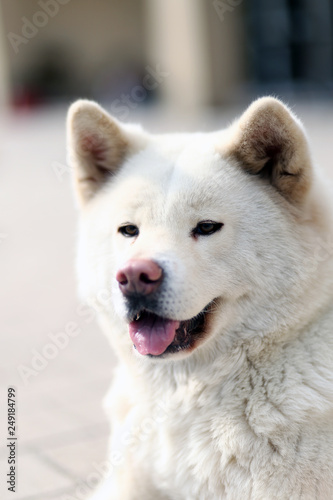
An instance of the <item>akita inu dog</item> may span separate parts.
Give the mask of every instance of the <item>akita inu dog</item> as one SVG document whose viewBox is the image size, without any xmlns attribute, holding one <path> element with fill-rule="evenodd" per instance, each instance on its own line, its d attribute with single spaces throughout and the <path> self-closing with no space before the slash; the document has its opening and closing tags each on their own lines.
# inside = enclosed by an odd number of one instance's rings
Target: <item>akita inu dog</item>
<svg viewBox="0 0 333 500">
<path fill-rule="evenodd" d="M 81 214 L 78 254 L 78 273 L 81 296 L 98 305 L 100 322 L 120 360 L 108 401 L 112 428 L 109 470 L 104 484 L 94 498 L 104 500 L 260 500 L 333 499 L 333 225 L 330 193 L 313 165 L 306 136 L 299 120 L 278 100 L 268 97 L 257 100 L 228 129 L 211 133 L 151 135 L 139 127 L 120 123 L 95 103 L 82 100 L 71 105 L 68 118 L 69 152 Z"/>
</svg>

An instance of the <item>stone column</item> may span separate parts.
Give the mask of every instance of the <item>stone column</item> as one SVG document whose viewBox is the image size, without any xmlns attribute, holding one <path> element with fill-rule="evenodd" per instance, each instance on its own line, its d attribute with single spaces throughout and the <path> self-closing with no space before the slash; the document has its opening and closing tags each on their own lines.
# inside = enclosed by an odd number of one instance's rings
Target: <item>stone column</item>
<svg viewBox="0 0 333 500">
<path fill-rule="evenodd" d="M 207 26 L 203 0 L 145 0 L 147 13 L 147 27 L 146 50 L 150 64 L 155 65 L 159 64 L 161 70 L 168 73 L 161 82 L 159 91 L 169 104 L 184 108 L 209 103 L 210 99 L 210 58 L 208 52 L 208 37 L 206 32 Z"/>
</svg>

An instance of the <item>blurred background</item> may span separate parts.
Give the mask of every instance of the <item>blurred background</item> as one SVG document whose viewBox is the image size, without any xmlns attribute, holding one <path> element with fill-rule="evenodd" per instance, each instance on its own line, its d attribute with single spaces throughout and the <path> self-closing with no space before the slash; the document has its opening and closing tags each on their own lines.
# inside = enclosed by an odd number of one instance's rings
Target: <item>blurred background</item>
<svg viewBox="0 0 333 500">
<path fill-rule="evenodd" d="M 220 105 L 234 101 L 248 93 L 269 92 L 286 93 L 290 95 L 314 93 L 329 96 L 332 91 L 333 57 L 332 1 L 328 0 L 275 0 L 268 2 L 261 0 L 187 0 L 163 2 L 159 0 L 97 0 L 93 3 L 86 0 L 24 0 L 2 0 L 1 31 L 1 92 L 3 102 L 19 108 L 67 101 L 80 95 L 107 101 L 129 94 L 139 85 L 145 89 L 131 99 L 147 104 L 158 100 L 183 106 Z M 157 79 L 154 87 L 152 78 L 144 80 L 148 65 L 154 68 L 158 65 L 172 78 Z"/>
<path fill-rule="evenodd" d="M 20 500 L 78 500 L 87 498 L 107 472 L 105 460 L 109 429 L 102 407 L 102 400 L 109 384 L 116 361 L 96 322 L 95 313 L 77 300 L 74 268 L 77 215 L 71 192 L 70 169 L 66 162 L 65 121 L 67 108 L 76 98 L 87 97 L 98 101 L 120 120 L 140 122 L 151 131 L 211 130 L 224 127 L 256 97 L 269 93 L 284 99 L 305 123 L 316 162 L 332 179 L 333 97 L 333 0 L 170 0 L 4 0 L 0 0 L 0 280 L 1 334 L 0 367 L 0 498 Z M 17 392 L 17 466 L 16 493 L 9 492 L 6 475 L 8 471 L 7 426 L 7 389 L 13 385 Z"/>
</svg>

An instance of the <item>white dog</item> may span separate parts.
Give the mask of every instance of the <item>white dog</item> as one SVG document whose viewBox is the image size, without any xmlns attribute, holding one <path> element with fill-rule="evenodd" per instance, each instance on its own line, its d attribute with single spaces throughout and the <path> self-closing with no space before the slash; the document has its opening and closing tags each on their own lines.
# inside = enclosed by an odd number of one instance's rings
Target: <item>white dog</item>
<svg viewBox="0 0 333 500">
<path fill-rule="evenodd" d="M 68 118 L 69 150 L 81 212 L 78 265 L 81 296 L 98 305 L 101 324 L 120 359 L 109 400 L 112 435 L 108 474 L 95 500 L 297 500 L 333 499 L 333 225 L 330 195 L 312 163 L 305 134 L 300 122 L 281 101 L 269 97 L 257 100 L 229 129 L 212 133 L 151 135 L 136 126 L 121 124 L 93 102 L 79 101 L 71 106 Z"/>
</svg>

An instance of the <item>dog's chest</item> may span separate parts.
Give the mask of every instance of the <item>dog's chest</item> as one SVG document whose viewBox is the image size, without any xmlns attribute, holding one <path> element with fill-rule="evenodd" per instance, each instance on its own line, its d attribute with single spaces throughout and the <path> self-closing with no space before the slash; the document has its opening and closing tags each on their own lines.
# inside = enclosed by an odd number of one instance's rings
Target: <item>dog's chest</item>
<svg viewBox="0 0 333 500">
<path fill-rule="evenodd" d="M 242 380 L 225 385 L 207 386 L 198 383 L 179 386 L 174 392 L 157 403 L 161 420 L 148 446 L 154 448 L 154 472 L 162 491 L 168 491 L 171 498 L 177 498 L 181 491 L 184 498 L 199 498 L 203 500 L 219 499 L 248 498 L 259 488 L 265 476 L 274 474 L 277 480 L 289 474 L 286 464 L 297 459 L 294 453 L 299 439 L 299 429 L 291 424 L 279 410 L 265 385 L 248 376 Z M 157 414 L 156 406 L 150 413 Z"/>
<path fill-rule="evenodd" d="M 154 447 L 154 467 L 156 476 L 163 491 L 170 491 L 171 497 L 184 490 L 184 498 L 188 498 L 191 491 L 191 498 L 199 498 L 203 500 L 225 498 L 227 486 L 236 478 L 241 492 L 249 491 L 251 480 L 251 464 L 254 458 L 255 448 L 264 445 L 252 431 L 246 417 L 246 401 L 240 396 L 227 397 L 219 387 L 196 387 L 182 386 L 169 399 L 165 398 L 152 413 L 160 416 L 161 420 L 149 445 Z M 272 453 L 271 445 L 267 443 L 268 453 Z"/>
</svg>

